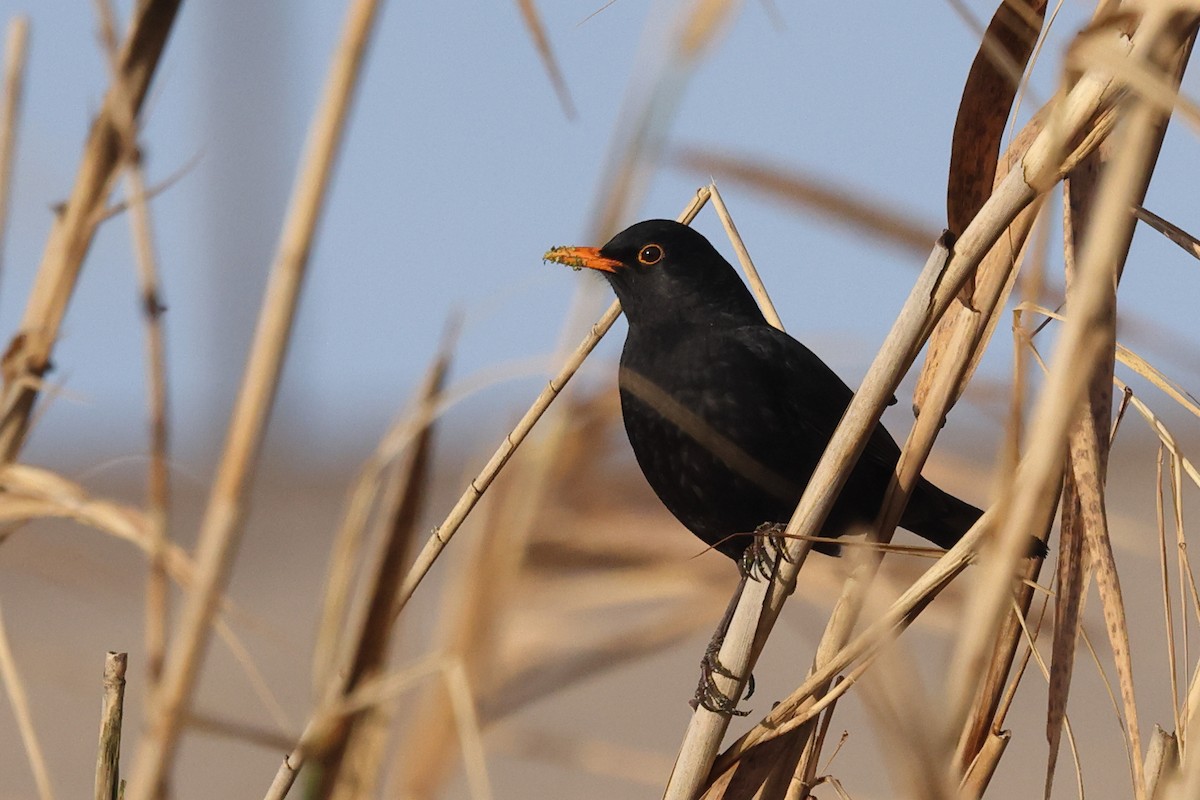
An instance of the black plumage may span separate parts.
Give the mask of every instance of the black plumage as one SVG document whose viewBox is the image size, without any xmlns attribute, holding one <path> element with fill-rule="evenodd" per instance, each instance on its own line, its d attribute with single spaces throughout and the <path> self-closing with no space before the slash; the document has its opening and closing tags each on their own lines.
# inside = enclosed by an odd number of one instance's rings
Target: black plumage
<svg viewBox="0 0 1200 800">
<path fill-rule="evenodd" d="M 671 513 L 699 538 L 734 559 L 740 559 L 756 529 L 765 524 L 787 522 L 854 392 L 806 346 L 769 325 L 735 270 L 701 234 L 675 221 L 651 220 L 632 225 L 600 248 L 556 248 L 545 254 L 548 260 L 602 271 L 621 302 L 630 326 L 620 362 L 619 385 L 624 422 L 635 456 L 651 487 Z M 831 512 L 821 535 L 835 537 L 875 520 L 900 450 L 884 427 L 878 424 Z M 951 547 L 981 515 L 979 509 L 950 495 L 921 478 L 901 520 L 901 526 L 942 547 Z M 836 553 L 836 546 L 818 545 L 818 549 Z"/>
</svg>

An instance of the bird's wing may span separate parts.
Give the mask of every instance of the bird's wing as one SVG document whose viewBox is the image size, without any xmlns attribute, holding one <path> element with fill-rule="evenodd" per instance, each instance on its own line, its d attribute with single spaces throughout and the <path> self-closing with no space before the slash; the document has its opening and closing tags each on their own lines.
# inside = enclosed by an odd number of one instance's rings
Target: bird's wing
<svg viewBox="0 0 1200 800">
<path fill-rule="evenodd" d="M 794 416 L 790 423 L 824 449 L 850 402 L 854 393 L 836 373 L 809 349 L 786 333 L 768 326 L 757 325 L 738 328 L 733 335 L 760 366 L 763 378 L 784 402 Z M 884 468 L 890 473 L 894 468 L 899 456 L 899 448 L 883 426 L 877 424 L 860 460 L 860 466 Z"/>
</svg>

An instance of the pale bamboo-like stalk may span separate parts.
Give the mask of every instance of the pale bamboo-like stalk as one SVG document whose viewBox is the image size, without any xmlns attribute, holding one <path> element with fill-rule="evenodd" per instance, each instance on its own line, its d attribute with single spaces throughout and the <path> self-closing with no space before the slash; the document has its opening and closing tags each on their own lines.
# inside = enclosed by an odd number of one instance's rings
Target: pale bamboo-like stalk
<svg viewBox="0 0 1200 800">
<path fill-rule="evenodd" d="M 1095 113 L 1116 92 L 1116 82 L 1111 75 L 1086 73 L 1063 99 L 1056 120 L 1033 141 L 1019 169 L 1014 169 L 1000 184 L 959 239 L 954 256 L 943 271 L 936 270 L 936 264 L 924 271 L 825 451 L 784 534 L 788 542 L 789 560 L 782 564 L 779 579 L 774 582 L 752 650 L 761 649 L 784 602 L 793 589 L 797 571 L 811 546 L 811 537 L 817 532 L 905 370 L 909 367 L 934 324 L 984 256 L 1018 213 L 1062 177 L 1064 154 L 1075 157 L 1075 139 Z M 665 796 L 682 800 L 693 798 L 708 776 L 729 718 L 700 708 L 690 724 Z M 751 658 L 722 650 L 719 659 L 736 674 L 747 674 L 735 665 L 753 663 Z M 748 639 L 735 625 L 754 621 L 754 614 L 736 615 L 729 633 L 739 641 Z M 736 685 L 728 695 L 735 698 L 741 691 Z"/>
<path fill-rule="evenodd" d="M 312 244 L 366 50 L 378 9 L 377 0 L 356 0 L 349 6 L 342 38 L 334 54 L 324 93 L 311 129 L 281 237 L 239 396 L 232 416 L 226 444 L 212 487 L 208 506 L 202 521 L 197 549 L 197 577 L 188 596 L 176 635 L 172 639 L 149 725 L 141 740 L 128 790 L 127 800 L 150 800 L 158 795 L 172 764 L 210 634 L 212 618 L 227 580 L 243 527 L 248 495 L 275 395 Z"/>
<path fill-rule="evenodd" d="M 170 498 L 169 486 L 167 397 L 164 332 L 161 320 L 164 307 L 161 301 L 152 223 L 138 137 L 139 131 L 136 111 L 120 80 L 119 55 L 114 11 L 109 0 L 95 0 L 101 25 L 101 38 L 106 50 L 114 89 L 114 123 L 120 138 L 120 162 L 125 164 L 130 228 L 141 297 L 140 305 L 145 323 L 146 368 L 150 442 L 147 482 L 147 520 L 151 546 L 146 585 L 145 623 L 146 677 L 144 689 L 148 698 L 153 694 L 160 676 L 166 643 L 166 630 L 169 594 L 169 582 L 164 563 L 167 541 L 167 517 Z"/>
<path fill-rule="evenodd" d="M 126 669 L 128 658 L 127 653 L 110 652 L 106 654 L 103 678 L 103 695 L 97 760 L 94 787 L 94 800 L 118 800 L 120 784 L 119 765 Z"/>
<path fill-rule="evenodd" d="M 783 323 L 776 310 L 740 235 L 714 181 L 709 186 L 713 207 L 722 223 L 738 257 L 740 263 L 747 277 L 747 281 L 768 323 L 779 330 L 784 331 Z"/>
<path fill-rule="evenodd" d="M 1163 112 L 1135 95 L 1131 97 L 1115 135 L 1114 156 L 1098 191 L 1095 217 L 1079 261 L 1077 285 L 1045 388 L 1039 397 L 1027 442 L 1026 465 L 1012 486 L 991 557 L 995 563 L 975 580 L 963 631 L 950 666 L 945 721 L 947 737 L 958 736 L 996 629 L 1007 606 L 1010 590 L 1009 567 L 1019 560 L 1027 531 L 1041 530 L 1050 517 L 1064 458 L 1068 431 L 1075 419 L 1087 385 L 1074 377 L 1079 374 L 1089 375 L 1103 351 L 1114 321 L 1114 310 L 1106 299 L 1116 278 L 1122 243 L 1135 221 L 1129 210 L 1132 195 L 1152 167 L 1154 133 Z M 1144 58 L 1163 47 L 1161 37 L 1170 14 L 1157 6 L 1146 14 L 1139 29 L 1133 57 Z M 1145 789 L 1136 714 L 1129 714 L 1127 720 L 1136 797 L 1143 798 Z"/>
<path fill-rule="evenodd" d="M 900 457 L 884 498 L 877 523 L 869 535 L 871 540 L 886 544 L 890 542 L 948 412 L 955 399 L 957 388 L 974 355 L 974 348 L 981 344 L 968 326 L 961 326 L 954 334 L 946 352 L 948 358 L 939 364 L 926 402 L 902 449 Z M 869 590 L 883 558 L 883 551 L 868 551 L 855 565 L 844 586 L 818 647 L 814 660 L 814 668 L 821 666 L 848 641 L 858 620 Z M 812 746 L 806 748 L 796 771 L 809 777 L 814 773 L 820 752 Z"/>
<path fill-rule="evenodd" d="M 12 365 L 0 401 L 0 461 L 13 461 L 21 449 L 41 383 L 85 257 L 99 222 L 103 219 L 104 203 L 120 166 L 121 138 L 118 127 L 119 115 L 139 111 L 175 19 L 181 0 L 148 0 L 139 5 L 118 59 L 120 79 L 111 86 L 91 127 L 69 199 L 51 231 L 21 323 L 21 329 L 8 348 L 8 363 Z"/>
<path fill-rule="evenodd" d="M 12 167 L 16 144 L 27 54 L 29 23 L 27 16 L 19 15 L 9 21 L 5 43 L 3 78 L 3 95 L 0 99 L 0 272 L 2 272 L 4 247 L 8 221 L 8 209 L 12 186 Z"/>
<path fill-rule="evenodd" d="M 619 301 L 614 301 L 599 319 L 591 327 L 588 333 L 507 436 L 477 476 L 469 482 L 468 486 L 441 524 L 435 528 L 406 576 L 397 598 L 396 613 L 400 614 L 433 564 L 519 446 L 591 352 L 616 321 L 621 312 Z M 709 187 L 702 187 L 678 219 L 687 225 L 710 198 Z"/>
</svg>

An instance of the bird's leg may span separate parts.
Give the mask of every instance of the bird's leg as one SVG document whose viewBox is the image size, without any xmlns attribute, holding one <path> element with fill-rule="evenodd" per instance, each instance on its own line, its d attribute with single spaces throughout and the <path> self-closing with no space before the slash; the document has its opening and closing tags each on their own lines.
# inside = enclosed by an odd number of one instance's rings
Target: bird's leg
<svg viewBox="0 0 1200 800">
<path fill-rule="evenodd" d="M 786 560 L 788 559 L 783 534 L 787 524 L 776 522 L 761 523 L 752 534 L 752 539 L 739 561 L 739 569 L 744 577 L 750 577 L 756 580 L 763 579 L 768 580 L 773 577 L 776 565 L 776 555 Z"/>
<path fill-rule="evenodd" d="M 747 574 L 743 573 L 738 589 L 733 596 L 715 632 L 706 649 L 701 664 L 701 677 L 694 698 L 689 702 L 692 708 L 702 707 L 711 712 L 731 715 L 746 716 L 749 712 L 737 710 L 735 703 L 719 689 L 714 679 L 714 675 L 719 675 L 736 681 L 737 676 L 719 662 L 719 653 L 727 633 L 747 579 Z M 752 673 L 747 682 L 746 700 L 754 694 L 754 678 Z"/>
</svg>

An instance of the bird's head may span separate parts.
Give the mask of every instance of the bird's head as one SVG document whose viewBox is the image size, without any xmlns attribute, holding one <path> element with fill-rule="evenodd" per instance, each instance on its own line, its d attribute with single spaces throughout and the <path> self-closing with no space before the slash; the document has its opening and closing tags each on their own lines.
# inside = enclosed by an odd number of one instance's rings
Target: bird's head
<svg viewBox="0 0 1200 800">
<path fill-rule="evenodd" d="M 648 220 L 636 224 L 619 233 L 602 247 L 554 247 L 544 255 L 543 259 L 576 268 L 599 270 L 610 283 L 632 325 L 670 320 L 689 319 L 711 323 L 722 317 L 743 321 L 762 322 L 762 316 L 752 297 L 732 267 L 702 234 L 683 224 L 668 220 Z"/>
</svg>

